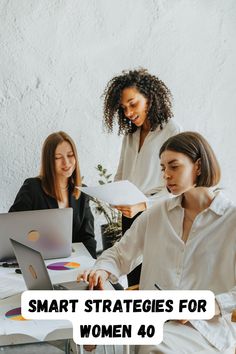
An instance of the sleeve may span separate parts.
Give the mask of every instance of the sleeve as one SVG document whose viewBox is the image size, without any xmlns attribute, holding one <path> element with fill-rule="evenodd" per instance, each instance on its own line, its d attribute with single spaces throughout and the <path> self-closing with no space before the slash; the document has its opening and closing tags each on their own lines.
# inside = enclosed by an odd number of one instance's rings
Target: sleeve
<svg viewBox="0 0 236 354">
<path fill-rule="evenodd" d="M 125 143 L 126 137 L 124 137 L 122 143 L 121 151 L 120 156 L 118 167 L 116 173 L 114 177 L 114 181 L 117 181 L 122 180 L 123 170 L 124 153 L 125 149 Z"/>
<path fill-rule="evenodd" d="M 112 247 L 103 252 L 96 262 L 94 266 L 94 270 L 101 269 L 108 271 L 110 274 L 111 272 L 110 279 L 113 283 L 116 283 L 121 275 L 127 274 L 135 268 L 138 260 L 142 259 L 143 251 L 148 219 L 146 211 L 137 218 L 130 228 L 121 239 L 121 240 Z"/>
<path fill-rule="evenodd" d="M 32 210 L 33 208 L 33 193 L 31 188 L 31 184 L 29 180 L 30 179 L 26 179 L 18 192 L 14 201 L 13 205 L 10 207 L 9 212 L 21 211 L 25 211 Z"/>
<path fill-rule="evenodd" d="M 233 231 L 233 237 L 231 243 L 232 241 L 232 253 L 234 258 L 233 271 L 233 281 L 232 288 L 230 289 L 226 289 L 229 290 L 215 295 L 215 298 L 219 306 L 220 310 L 222 316 L 225 316 L 229 314 L 231 315 L 232 311 L 236 309 L 236 260 L 235 256 L 236 252 L 235 235 L 235 231 Z M 225 223 L 225 231 L 233 230 L 232 227 L 235 227 L 235 218 L 232 225 L 231 223 L 228 227 Z M 231 259 L 230 262 L 230 267 L 231 265 Z"/>
<path fill-rule="evenodd" d="M 206 338 L 221 351 L 225 350 L 227 348 L 234 346 L 236 342 L 236 338 L 235 325 L 232 323 L 231 318 L 232 311 L 236 308 L 236 285 L 229 291 L 224 293 L 216 294 L 215 298 L 220 308 L 221 314 L 222 315 L 216 316 L 209 320 L 194 320 L 190 321 L 193 326 Z"/>
<path fill-rule="evenodd" d="M 235 286 L 228 292 L 222 293 L 215 296 L 217 302 L 220 308 L 221 313 L 223 316 L 226 315 L 236 309 L 236 286 Z"/>
<path fill-rule="evenodd" d="M 236 337 L 235 326 L 231 320 L 231 311 L 233 303 L 230 295 L 222 294 L 221 294 L 216 296 L 216 299 L 219 305 L 222 312 L 220 316 L 215 316 L 209 320 L 191 320 L 190 322 L 193 326 L 196 329 L 212 344 L 221 352 L 223 353 L 225 349 L 235 346 L 236 341 Z M 230 302 L 223 304 L 222 300 L 225 295 L 229 299 L 231 298 Z"/>
<path fill-rule="evenodd" d="M 85 196 L 84 213 L 82 224 L 80 228 L 79 233 L 82 237 L 81 240 L 92 256 L 94 258 L 96 258 L 96 242 L 94 232 L 94 218 L 90 208 L 89 202 L 89 198 L 86 194 Z"/>
</svg>

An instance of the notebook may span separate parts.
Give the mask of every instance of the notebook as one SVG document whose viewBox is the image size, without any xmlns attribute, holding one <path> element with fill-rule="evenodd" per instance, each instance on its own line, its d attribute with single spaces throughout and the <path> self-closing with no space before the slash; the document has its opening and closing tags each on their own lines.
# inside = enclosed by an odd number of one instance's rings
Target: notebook
<svg viewBox="0 0 236 354">
<path fill-rule="evenodd" d="M 65 282 L 58 284 L 52 285 L 50 277 L 43 258 L 40 252 L 30 247 L 15 240 L 10 238 L 10 241 L 14 250 L 16 258 L 18 262 L 25 282 L 28 290 L 88 290 L 88 283 L 83 281 L 78 282 L 76 281 Z"/>
<path fill-rule="evenodd" d="M 53 209 L 15 212 L 0 214 L 0 261 L 4 261 L 15 258 L 12 246 L 9 239 L 12 238 L 21 242 L 40 251 L 44 259 L 67 257 L 71 255 L 72 247 L 72 228 L 73 208 L 65 208 L 63 209 Z"/>
</svg>

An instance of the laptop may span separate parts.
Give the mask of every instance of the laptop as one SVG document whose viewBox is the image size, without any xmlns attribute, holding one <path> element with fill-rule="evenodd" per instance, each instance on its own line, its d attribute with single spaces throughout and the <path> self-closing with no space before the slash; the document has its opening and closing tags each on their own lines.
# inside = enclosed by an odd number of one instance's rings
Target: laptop
<svg viewBox="0 0 236 354">
<path fill-rule="evenodd" d="M 72 228 L 73 208 L 66 208 L 62 209 L 56 208 L 58 209 L 52 209 L 28 211 L 23 211 L 0 214 L 0 261 L 6 261 L 15 257 L 11 243 L 9 239 L 13 238 L 23 243 L 40 251 L 44 259 L 67 257 L 71 255 L 72 247 Z"/>
<path fill-rule="evenodd" d="M 52 285 L 44 260 L 40 252 L 30 247 L 15 240 L 10 238 L 10 241 L 14 250 L 16 258 L 18 262 L 25 282 L 28 290 L 88 290 L 88 283 L 83 281 L 78 282 L 76 281 L 65 282 L 58 284 Z"/>
</svg>

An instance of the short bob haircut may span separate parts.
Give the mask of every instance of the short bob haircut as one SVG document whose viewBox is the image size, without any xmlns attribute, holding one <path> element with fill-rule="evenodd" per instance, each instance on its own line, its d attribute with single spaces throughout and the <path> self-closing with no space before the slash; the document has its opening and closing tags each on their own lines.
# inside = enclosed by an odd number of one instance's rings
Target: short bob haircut
<svg viewBox="0 0 236 354">
<path fill-rule="evenodd" d="M 73 196 L 78 199 L 80 195 L 80 191 L 75 186 L 81 186 L 81 177 L 78 160 L 77 150 L 74 142 L 70 136 L 66 133 L 62 131 L 58 131 L 49 135 L 44 142 L 42 150 L 41 161 L 41 165 L 39 178 L 41 179 L 43 188 L 46 193 L 54 198 L 59 201 L 61 201 L 62 197 L 60 189 L 57 183 L 55 168 L 55 151 L 58 145 L 65 141 L 70 144 L 75 158 L 75 169 L 73 173 L 68 182 L 69 188 L 72 192 Z"/>
<path fill-rule="evenodd" d="M 204 137 L 200 134 L 196 132 L 186 131 L 188 132 L 183 132 L 169 138 L 162 146 L 159 153 L 159 157 L 161 157 L 162 153 L 167 150 L 173 151 L 185 154 L 187 156 L 194 162 L 200 159 L 201 172 L 197 179 L 196 183 L 196 187 L 211 187 L 216 185 L 219 183 L 221 175 L 220 167 L 214 152 L 209 144 Z"/>
<path fill-rule="evenodd" d="M 159 127 L 162 129 L 164 124 L 168 122 L 173 115 L 172 110 L 172 96 L 170 91 L 164 83 L 156 76 L 150 74 L 146 69 L 140 68 L 141 69 L 127 71 L 123 71 L 121 75 L 113 77 L 108 83 L 103 94 L 104 98 L 104 105 L 103 109 L 104 113 L 104 124 L 109 133 L 113 131 L 114 121 L 118 120 L 118 134 L 132 134 L 138 129 L 125 115 L 123 109 L 120 104 L 121 95 L 123 90 L 126 88 L 134 87 L 147 99 L 148 105 L 147 119 L 149 120 L 151 129 L 153 131 Z"/>
</svg>

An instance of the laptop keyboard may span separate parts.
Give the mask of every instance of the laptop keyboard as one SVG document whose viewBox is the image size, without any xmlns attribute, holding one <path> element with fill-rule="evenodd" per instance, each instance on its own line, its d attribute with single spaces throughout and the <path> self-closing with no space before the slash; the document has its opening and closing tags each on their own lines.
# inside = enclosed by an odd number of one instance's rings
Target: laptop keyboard
<svg viewBox="0 0 236 354">
<path fill-rule="evenodd" d="M 78 282 L 74 281 L 70 281 L 70 282 L 61 283 L 53 285 L 53 289 L 56 290 L 88 290 L 88 283 L 83 281 Z"/>
<path fill-rule="evenodd" d="M 61 284 L 55 284 L 54 286 L 53 284 L 53 289 L 56 290 L 69 290 Z"/>
</svg>

